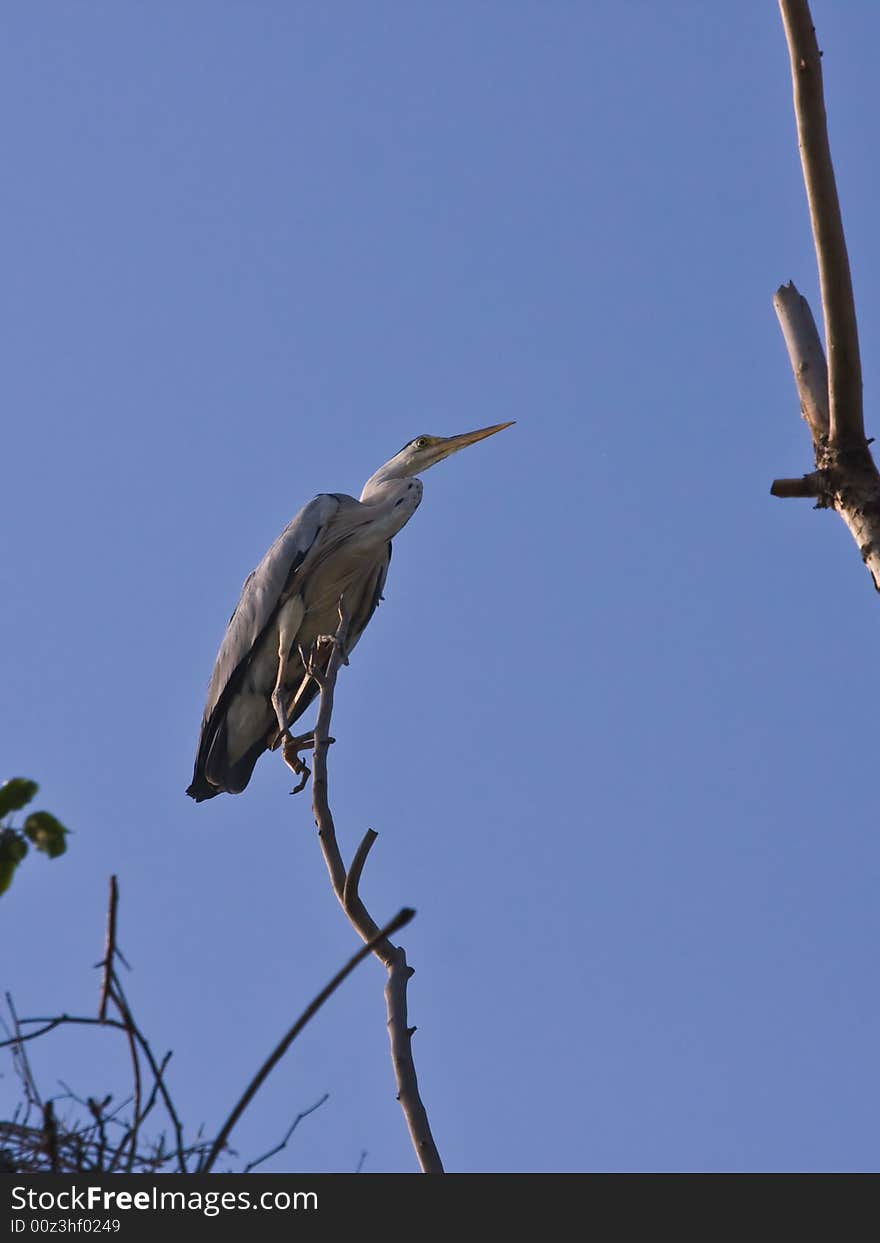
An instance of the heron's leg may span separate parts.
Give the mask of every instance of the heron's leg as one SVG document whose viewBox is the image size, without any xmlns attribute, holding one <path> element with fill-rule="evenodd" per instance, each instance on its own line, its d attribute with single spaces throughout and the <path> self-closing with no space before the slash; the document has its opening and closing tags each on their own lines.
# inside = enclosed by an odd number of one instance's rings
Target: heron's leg
<svg viewBox="0 0 880 1243">
<path fill-rule="evenodd" d="M 323 662 L 319 662 L 322 638 L 318 636 L 307 654 L 302 644 L 297 648 L 304 673 L 299 687 L 290 705 L 289 716 L 295 718 L 299 715 L 300 705 L 313 684 L 323 689 L 323 677 L 329 656 Z M 294 738 L 288 733 L 283 734 L 281 740 L 283 757 L 294 772 L 303 774 L 301 781 L 292 793 L 302 789 L 310 772 L 298 754 L 302 749 L 315 748 L 315 737 L 313 732 L 309 732 Z M 330 744 L 336 740 L 331 738 L 327 740 Z"/>
<path fill-rule="evenodd" d="M 348 650 L 337 635 L 324 634 L 316 637 L 313 652 L 317 653 L 321 647 L 329 648 L 327 659 L 324 663 L 325 670 L 329 659 L 330 652 L 335 647 L 339 648 L 342 662 L 345 666 L 349 666 Z M 349 620 L 348 614 L 345 608 L 344 596 L 340 596 L 338 603 L 338 612 L 340 623 Z"/>
<path fill-rule="evenodd" d="M 304 788 L 311 771 L 300 758 L 299 751 L 308 745 L 314 745 L 314 739 L 308 734 L 298 738 L 290 736 L 289 722 L 284 693 L 284 682 L 288 656 L 294 644 L 296 633 L 288 630 L 282 621 L 279 627 L 278 654 L 278 671 L 271 699 L 281 737 L 282 756 L 286 764 L 301 780 L 291 793 L 297 793 Z"/>
<path fill-rule="evenodd" d="M 288 712 L 283 695 L 284 671 L 288 653 L 291 649 L 282 623 L 279 632 L 279 671 L 272 697 L 272 701 L 279 727 L 283 759 L 301 779 L 292 794 L 302 790 L 311 772 L 300 757 L 299 751 L 316 745 L 313 731 L 295 738 L 289 734 L 289 722 L 291 717 L 296 718 L 300 704 L 313 683 L 321 690 L 325 684 L 325 676 L 334 647 L 339 647 L 344 664 L 348 663 L 347 655 L 336 635 L 318 635 L 307 653 L 302 645 L 297 646 L 304 674 Z M 343 601 L 339 601 L 340 620 L 344 618 Z M 329 738 L 327 742 L 332 743 L 335 739 Z"/>
<path fill-rule="evenodd" d="M 288 717 L 284 700 L 283 689 L 287 658 L 290 648 L 289 637 L 283 625 L 279 629 L 278 656 L 278 667 L 275 685 L 271 697 L 271 701 L 281 735 L 285 738 L 289 731 Z"/>
<path fill-rule="evenodd" d="M 295 719 L 298 714 L 297 710 L 313 681 L 313 674 L 311 670 L 311 661 L 300 646 L 299 651 L 300 658 L 305 672 L 303 678 L 290 707 L 290 715 Z"/>
</svg>

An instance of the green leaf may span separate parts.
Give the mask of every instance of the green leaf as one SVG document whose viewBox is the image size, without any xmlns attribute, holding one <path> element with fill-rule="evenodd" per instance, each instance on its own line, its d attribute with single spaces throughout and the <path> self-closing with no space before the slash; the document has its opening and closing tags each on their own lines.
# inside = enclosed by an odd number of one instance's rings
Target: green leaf
<svg viewBox="0 0 880 1243">
<path fill-rule="evenodd" d="M 21 809 L 33 799 L 39 788 L 37 783 L 28 779 L 18 777 L 7 780 L 0 787 L 0 819 L 13 811 Z"/>
<path fill-rule="evenodd" d="M 24 832 L 28 839 L 41 851 L 47 853 L 50 858 L 58 857 L 67 851 L 65 838 L 68 831 L 52 814 L 44 811 L 39 811 L 28 815 L 24 825 Z"/>
<path fill-rule="evenodd" d="M 18 865 L 28 852 L 28 844 L 19 833 L 11 829 L 1 829 L 0 834 L 0 895 L 9 888 L 16 869 Z"/>
</svg>

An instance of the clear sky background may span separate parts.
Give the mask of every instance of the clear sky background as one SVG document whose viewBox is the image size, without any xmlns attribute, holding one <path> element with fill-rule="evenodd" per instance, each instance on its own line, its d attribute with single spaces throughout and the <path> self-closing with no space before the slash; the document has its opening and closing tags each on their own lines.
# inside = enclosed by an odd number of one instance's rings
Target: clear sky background
<svg viewBox="0 0 880 1243">
<path fill-rule="evenodd" d="M 318 490 L 352 492 L 408 439 L 514 419 L 518 425 L 427 473 L 423 506 L 397 539 L 384 603 L 339 681 L 330 796 L 347 856 L 370 825 L 380 832 L 362 888 L 379 920 L 410 903 L 419 914 L 405 934 L 418 1071 L 442 1157 L 456 1171 L 877 1169 L 878 930 L 877 671 L 880 604 L 843 523 L 803 502 L 770 498 L 772 477 L 809 471 L 813 458 L 770 298 L 790 278 L 820 308 L 796 144 L 787 55 L 776 3 L 459 1 L 6 3 L 0 21 L 3 295 L 2 770 L 41 781 L 39 801 L 76 830 L 65 859 L 29 858 L 0 904 L 0 976 L 23 1014 L 96 1010 L 108 874 L 118 873 L 128 992 L 156 1049 L 175 1049 L 169 1081 L 187 1124 L 215 1130 L 252 1072 L 297 1014 L 356 947 L 330 889 L 309 810 L 277 756 L 263 758 L 246 793 L 196 806 L 186 796 L 210 666 L 244 578 L 291 515 Z M 322 1171 L 415 1169 L 387 1057 L 382 969 L 370 962 L 333 998 L 271 1079 L 234 1135 L 238 1167 L 279 1140 L 293 1116 L 328 1091 L 331 1097 L 266 1169 Z M 878 383 L 878 5 L 815 0 L 836 165 L 861 321 L 869 431 Z M 125 1091 L 127 1059 L 113 1034 L 55 1034 L 32 1051 L 44 1090 L 61 1078 L 83 1095 Z M 3 1117 L 19 1094 L 8 1062 L 0 1082 Z"/>
</svg>

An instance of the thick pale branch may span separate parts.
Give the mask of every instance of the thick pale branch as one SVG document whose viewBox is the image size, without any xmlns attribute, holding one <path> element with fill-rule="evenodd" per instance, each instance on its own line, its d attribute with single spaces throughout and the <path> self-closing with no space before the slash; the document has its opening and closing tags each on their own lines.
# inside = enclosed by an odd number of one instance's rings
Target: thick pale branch
<svg viewBox="0 0 880 1243">
<path fill-rule="evenodd" d="M 862 382 L 856 317 L 848 258 L 829 145 L 822 84 L 821 57 L 807 0 L 779 0 L 790 56 L 799 146 L 819 270 L 827 346 L 827 366 L 809 306 L 792 284 L 778 289 L 774 302 L 798 388 L 803 416 L 810 426 L 817 470 L 798 479 L 775 479 L 770 492 L 777 497 L 814 497 L 822 508 L 835 508 L 849 528 L 876 587 L 880 591 L 880 478 L 865 438 L 862 407 Z M 827 372 L 827 399 L 823 393 L 823 377 Z"/>
<path fill-rule="evenodd" d="M 861 487 L 847 488 L 835 497 L 835 504 L 857 544 L 863 561 L 871 574 L 875 589 L 880 592 L 880 480 L 875 469 L 870 476 L 866 476 Z"/>
<path fill-rule="evenodd" d="M 407 984 L 414 971 L 408 964 L 403 947 L 396 947 L 394 951 L 394 962 L 389 965 L 385 993 L 392 1058 L 398 1089 L 398 1096 L 421 1168 L 426 1173 L 443 1173 L 444 1169 L 431 1132 L 428 1116 L 420 1097 L 416 1072 L 412 1051 L 412 1038 L 417 1028 L 408 1026 L 407 1005 Z"/>
<path fill-rule="evenodd" d="M 789 50 L 800 152 L 819 271 L 826 336 L 829 373 L 829 436 L 832 443 L 851 444 L 864 440 L 861 370 L 856 316 L 850 269 L 828 137 L 821 67 L 821 57 L 807 0 L 779 0 Z"/>
<path fill-rule="evenodd" d="M 808 302 L 791 282 L 777 289 L 773 303 L 784 338 L 799 394 L 802 416 L 809 425 L 815 446 L 828 437 L 829 425 L 828 370 L 819 334 Z"/>
</svg>

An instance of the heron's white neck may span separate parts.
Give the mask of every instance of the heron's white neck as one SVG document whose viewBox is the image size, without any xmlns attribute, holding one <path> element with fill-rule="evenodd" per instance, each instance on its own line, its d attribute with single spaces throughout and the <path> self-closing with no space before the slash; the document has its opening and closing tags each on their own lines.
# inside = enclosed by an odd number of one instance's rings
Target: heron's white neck
<svg viewBox="0 0 880 1243">
<path fill-rule="evenodd" d="M 365 485 L 360 498 L 361 503 L 373 510 L 369 525 L 384 538 L 390 538 L 403 527 L 418 507 L 422 498 L 423 488 L 421 480 L 415 477 L 382 477 L 381 469 Z"/>
<path fill-rule="evenodd" d="M 398 460 L 401 455 L 397 455 L 383 465 L 368 479 L 363 488 L 360 498 L 361 502 L 367 504 L 376 503 L 374 498 L 383 494 L 379 491 L 382 486 L 392 481 L 398 482 L 407 478 L 404 464 Z"/>
</svg>

